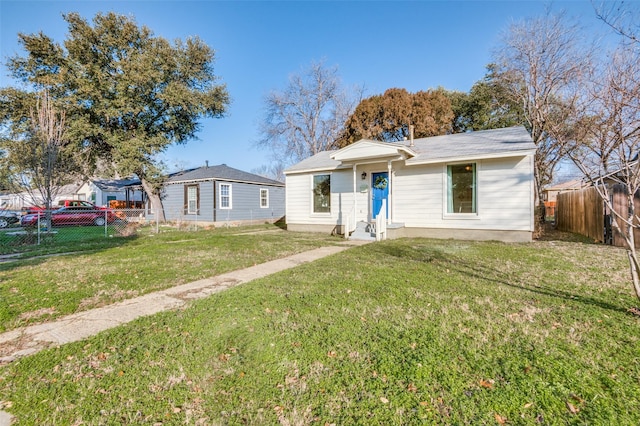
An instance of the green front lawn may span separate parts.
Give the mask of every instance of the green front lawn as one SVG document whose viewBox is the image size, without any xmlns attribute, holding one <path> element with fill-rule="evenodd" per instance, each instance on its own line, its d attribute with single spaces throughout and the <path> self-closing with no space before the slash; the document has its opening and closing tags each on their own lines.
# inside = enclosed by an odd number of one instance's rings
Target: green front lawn
<svg viewBox="0 0 640 426">
<path fill-rule="evenodd" d="M 143 232 L 127 238 L 104 238 L 104 227 L 99 238 L 100 227 L 77 227 L 61 228 L 60 232 L 67 236 L 89 231 L 95 234 L 93 240 L 85 235 L 76 242 L 58 246 L 59 251 L 72 252 L 66 255 L 47 255 L 17 262 L 0 263 L 0 332 L 50 319 L 200 279 L 209 277 L 330 244 L 341 243 L 342 239 L 318 234 L 287 233 L 273 225 L 252 226 L 254 227 L 228 228 L 190 232 L 166 229 L 159 234 Z"/>
<path fill-rule="evenodd" d="M 406 239 L 366 245 L 249 283 L 193 303 L 189 308 L 144 318 L 82 342 L 62 346 L 26 358 L 0 369 L 0 406 L 18 417 L 19 424 L 326 424 L 346 425 L 467 424 L 605 424 L 636 425 L 640 423 L 640 318 L 627 310 L 638 305 L 628 282 L 624 251 L 610 247 L 553 241 L 521 245 Z"/>
</svg>

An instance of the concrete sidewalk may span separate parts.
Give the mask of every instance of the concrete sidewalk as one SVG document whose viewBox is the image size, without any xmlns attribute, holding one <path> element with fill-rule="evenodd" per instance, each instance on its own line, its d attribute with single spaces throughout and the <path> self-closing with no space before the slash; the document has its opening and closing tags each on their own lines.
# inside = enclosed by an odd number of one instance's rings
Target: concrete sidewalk
<svg viewBox="0 0 640 426">
<path fill-rule="evenodd" d="M 184 306 L 190 300 L 199 299 L 238 285 L 346 250 L 352 246 L 366 244 L 366 241 L 347 241 L 339 246 L 327 246 L 247 268 L 185 284 L 119 302 L 115 304 L 70 315 L 50 322 L 21 328 L 0 334 L 0 365 L 9 363 L 21 357 L 31 355 L 49 347 L 77 341 L 114 327 L 130 322 L 137 318 Z"/>
</svg>

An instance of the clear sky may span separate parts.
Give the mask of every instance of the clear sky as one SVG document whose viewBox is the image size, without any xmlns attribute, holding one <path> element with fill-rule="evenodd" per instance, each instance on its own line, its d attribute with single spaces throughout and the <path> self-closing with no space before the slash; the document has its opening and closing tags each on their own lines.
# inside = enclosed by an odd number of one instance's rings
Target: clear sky
<svg viewBox="0 0 640 426">
<path fill-rule="evenodd" d="M 3 65 L 7 57 L 23 52 L 17 42 L 17 33 L 43 32 L 62 44 L 68 28 L 60 15 L 75 11 L 90 21 L 97 12 L 113 12 L 133 16 L 139 25 L 147 25 L 156 35 L 172 40 L 197 35 L 216 51 L 215 73 L 227 87 L 232 100 L 226 118 L 204 120 L 197 140 L 168 149 L 163 157 L 172 168 L 201 166 L 207 159 L 211 165 L 221 163 L 247 171 L 269 163 L 269 152 L 255 148 L 266 93 L 285 88 L 289 74 L 299 72 L 313 61 L 324 60 L 328 66 L 338 66 L 344 85 L 365 85 L 367 97 L 393 87 L 404 88 L 411 92 L 439 87 L 467 92 L 474 83 L 482 78 L 501 34 L 511 22 L 543 14 L 546 6 L 555 11 L 564 10 L 594 32 L 602 31 L 604 27 L 596 18 L 590 0 L 548 2 L 544 1 L 286 1 L 102 1 L 0 0 L 0 52 Z M 16 85 L 2 64 L 0 68 L 0 86 Z"/>
</svg>

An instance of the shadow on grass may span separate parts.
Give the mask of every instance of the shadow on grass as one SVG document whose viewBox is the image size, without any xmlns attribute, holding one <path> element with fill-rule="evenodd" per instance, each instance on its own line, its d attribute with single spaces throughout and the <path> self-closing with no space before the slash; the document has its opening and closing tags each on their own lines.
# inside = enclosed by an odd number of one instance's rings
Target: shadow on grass
<svg viewBox="0 0 640 426">
<path fill-rule="evenodd" d="M 285 215 L 275 222 L 274 223 L 275 226 L 283 230 L 287 230 L 286 219 Z"/>
<path fill-rule="evenodd" d="M 586 236 L 579 234 L 563 231 L 558 230 L 552 222 L 545 222 L 542 228 L 542 231 L 540 235 L 536 240 L 539 241 L 557 241 L 577 243 L 588 244 L 601 244 Z"/>
<path fill-rule="evenodd" d="M 507 274 L 496 268 L 470 262 L 435 249 L 428 249 L 427 251 L 415 250 L 405 246 L 400 247 L 387 245 L 371 245 L 372 249 L 380 251 L 385 255 L 399 258 L 425 262 L 437 262 L 453 272 L 482 281 L 501 285 L 528 292 L 564 300 L 568 300 L 608 310 L 630 315 L 629 309 L 596 298 L 535 283 L 527 284 L 514 280 Z"/>
</svg>

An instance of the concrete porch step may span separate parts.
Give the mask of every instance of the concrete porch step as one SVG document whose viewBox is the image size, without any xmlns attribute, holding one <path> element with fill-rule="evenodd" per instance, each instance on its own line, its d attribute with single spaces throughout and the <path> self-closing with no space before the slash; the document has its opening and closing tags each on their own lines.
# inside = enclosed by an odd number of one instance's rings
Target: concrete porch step
<svg viewBox="0 0 640 426">
<path fill-rule="evenodd" d="M 349 238 L 350 240 L 371 241 L 375 241 L 375 228 L 372 224 L 362 221 L 357 222 L 355 231 L 352 232 Z"/>
</svg>

